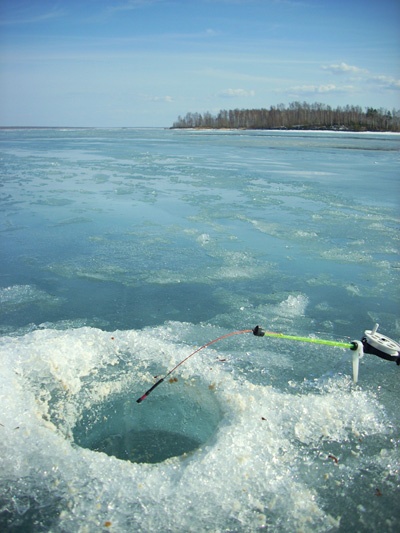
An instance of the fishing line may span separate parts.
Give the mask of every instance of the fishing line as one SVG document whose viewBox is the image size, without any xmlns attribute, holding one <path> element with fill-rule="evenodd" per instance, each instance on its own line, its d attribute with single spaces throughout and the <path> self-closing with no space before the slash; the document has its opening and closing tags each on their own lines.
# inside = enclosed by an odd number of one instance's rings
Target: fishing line
<svg viewBox="0 0 400 533">
<path fill-rule="evenodd" d="M 136 403 L 140 403 L 148 397 L 150 393 L 166 379 L 171 374 L 191 357 L 202 350 L 215 343 L 232 336 L 247 333 L 252 333 L 256 336 L 263 337 L 269 337 L 301 342 L 351 349 L 353 352 L 353 380 L 356 384 L 358 380 L 359 361 L 364 353 L 374 354 L 383 359 L 396 362 L 400 366 L 400 345 L 395 341 L 377 332 L 379 326 L 377 323 L 372 330 L 366 330 L 361 341 L 342 342 L 311 337 L 304 337 L 268 331 L 264 331 L 261 327 L 257 326 L 253 329 L 246 329 L 232 332 L 221 336 L 209 342 L 198 348 L 182 360 L 169 371 L 138 399 Z"/>
</svg>

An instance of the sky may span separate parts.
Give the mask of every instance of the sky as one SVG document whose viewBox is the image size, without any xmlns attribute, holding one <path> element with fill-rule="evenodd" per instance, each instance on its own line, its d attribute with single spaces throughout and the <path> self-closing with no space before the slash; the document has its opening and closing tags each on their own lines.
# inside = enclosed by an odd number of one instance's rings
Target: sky
<svg viewBox="0 0 400 533">
<path fill-rule="evenodd" d="M 0 0 L 0 126 L 103 127 L 170 127 L 178 117 L 193 112 L 217 114 L 220 109 L 264 108 L 296 101 L 319 102 L 335 107 L 349 105 L 400 110 L 400 0 Z"/>
</svg>

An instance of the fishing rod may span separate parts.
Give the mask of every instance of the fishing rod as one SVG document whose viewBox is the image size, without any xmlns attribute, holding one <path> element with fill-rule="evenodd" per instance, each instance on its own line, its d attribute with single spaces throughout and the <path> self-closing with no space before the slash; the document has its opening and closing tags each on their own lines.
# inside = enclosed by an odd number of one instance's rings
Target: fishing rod
<svg viewBox="0 0 400 533">
<path fill-rule="evenodd" d="M 190 358 L 197 353 L 215 343 L 232 336 L 241 334 L 250 333 L 259 337 L 269 337 L 301 342 L 344 348 L 350 349 L 353 353 L 352 361 L 353 369 L 353 382 L 358 383 L 359 361 L 365 353 L 372 354 L 389 361 L 393 361 L 400 366 L 400 344 L 390 338 L 378 333 L 379 324 L 376 324 L 372 330 L 365 330 L 363 338 L 359 341 L 343 342 L 321 339 L 313 337 L 303 337 L 268 331 L 264 331 L 259 325 L 252 329 L 246 329 L 232 332 L 221 336 L 205 344 L 198 348 L 182 360 L 174 367 L 170 370 L 139 398 L 136 403 L 140 403 L 147 398 L 152 391 L 157 387 L 170 375 Z"/>
<path fill-rule="evenodd" d="M 200 351 L 213 344 L 228 337 L 246 333 L 250 333 L 254 330 L 248 329 L 244 330 L 236 331 L 226 334 L 215 339 L 205 344 L 197 349 L 181 361 L 173 368 L 162 378 L 160 379 L 147 391 L 137 400 L 137 403 L 140 403 L 147 398 L 148 395 L 159 385 L 171 374 L 180 366 L 184 363 L 191 357 Z"/>
</svg>

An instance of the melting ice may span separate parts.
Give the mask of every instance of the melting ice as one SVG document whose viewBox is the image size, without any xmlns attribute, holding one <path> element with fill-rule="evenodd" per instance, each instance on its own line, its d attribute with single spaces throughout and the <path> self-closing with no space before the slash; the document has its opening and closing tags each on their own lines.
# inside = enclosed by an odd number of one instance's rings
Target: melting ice
<svg viewBox="0 0 400 533">
<path fill-rule="evenodd" d="M 351 354 L 342 349 L 302 344 L 244 334 L 224 339 L 192 357 L 138 405 L 136 399 L 196 348 L 228 332 L 258 325 L 285 333 L 341 340 L 357 339 L 377 321 L 388 336 L 399 339 L 398 170 L 400 142 L 396 135 L 271 132 L 185 132 L 158 130 L 2 130 L 2 136 L 1 301 L 0 478 L 0 529 L 7 531 L 264 531 L 398 531 L 400 518 L 396 502 L 399 491 L 399 419 L 397 402 L 398 366 L 369 355 L 361 361 L 359 385 L 351 382 Z"/>
</svg>

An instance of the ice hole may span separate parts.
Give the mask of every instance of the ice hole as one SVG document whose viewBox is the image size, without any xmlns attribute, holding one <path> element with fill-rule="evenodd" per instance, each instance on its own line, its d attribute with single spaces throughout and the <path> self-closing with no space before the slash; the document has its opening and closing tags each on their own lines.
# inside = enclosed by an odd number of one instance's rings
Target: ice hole
<svg viewBox="0 0 400 533">
<path fill-rule="evenodd" d="M 136 463 L 159 463 L 171 457 L 181 456 L 194 451 L 207 442 L 215 432 L 222 417 L 222 411 L 213 388 L 197 380 L 186 381 L 180 380 L 176 382 L 162 384 L 144 403 L 138 404 L 136 400 L 140 393 L 128 391 L 115 395 L 103 402 L 83 411 L 73 430 L 74 441 L 78 446 Z"/>
</svg>

